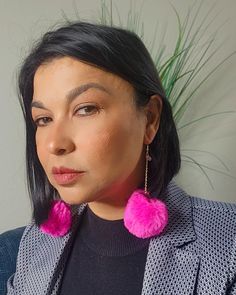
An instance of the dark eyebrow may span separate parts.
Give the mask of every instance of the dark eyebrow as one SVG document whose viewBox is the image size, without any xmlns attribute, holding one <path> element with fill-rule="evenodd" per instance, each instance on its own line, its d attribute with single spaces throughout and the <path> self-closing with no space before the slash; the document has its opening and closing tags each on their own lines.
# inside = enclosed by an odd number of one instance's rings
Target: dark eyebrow
<svg viewBox="0 0 236 295">
<path fill-rule="evenodd" d="M 84 84 L 69 91 L 66 97 L 68 104 L 69 104 L 77 97 L 84 92 L 91 88 L 93 88 L 101 90 L 109 94 L 111 93 L 106 89 L 106 88 L 101 85 L 97 83 L 92 82 L 90 83 Z M 33 108 L 34 107 L 43 109 L 48 110 L 43 104 L 42 102 L 38 101 L 32 101 L 31 104 L 31 108 Z"/>
</svg>

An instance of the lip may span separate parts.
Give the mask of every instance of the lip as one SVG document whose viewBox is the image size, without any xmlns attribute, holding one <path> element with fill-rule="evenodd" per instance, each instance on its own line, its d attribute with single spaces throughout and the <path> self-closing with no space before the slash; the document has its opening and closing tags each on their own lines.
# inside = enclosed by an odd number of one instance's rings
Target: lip
<svg viewBox="0 0 236 295">
<path fill-rule="evenodd" d="M 71 173 L 75 173 L 82 172 L 84 171 L 81 171 L 69 168 L 62 166 L 58 167 L 53 167 L 52 169 L 52 173 L 54 174 L 58 174 Z"/>
<path fill-rule="evenodd" d="M 62 185 L 72 184 L 78 180 L 84 173 L 84 171 L 80 171 L 65 167 L 53 167 L 52 169 L 52 173 L 54 178 L 57 183 L 57 184 Z"/>
</svg>

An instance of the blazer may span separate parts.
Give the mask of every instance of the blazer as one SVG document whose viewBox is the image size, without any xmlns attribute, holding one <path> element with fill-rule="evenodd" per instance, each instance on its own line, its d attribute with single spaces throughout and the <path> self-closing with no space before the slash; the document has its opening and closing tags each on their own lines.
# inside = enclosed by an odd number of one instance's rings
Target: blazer
<svg viewBox="0 0 236 295">
<path fill-rule="evenodd" d="M 2 233 L 4 234 L 0 234 L 0 295 L 2 295 L 6 294 L 7 281 L 10 276 L 11 275 L 15 272 L 16 266 L 16 262 L 18 251 L 19 246 L 22 235 L 24 231 L 25 227 L 21 227 Z"/>
<path fill-rule="evenodd" d="M 160 294 L 169 295 L 173 294 L 180 295 L 188 295 L 192 294 L 203 295 L 236 295 L 236 205 L 206 200 L 196 197 L 191 197 L 171 181 L 168 186 L 165 199 L 169 213 L 169 221 L 167 227 L 161 235 L 151 238 L 148 251 L 141 295 L 149 295 Z M 7 285 L 7 295 L 46 295 L 52 295 L 59 294 L 59 289 L 66 262 L 71 249 L 73 238 L 76 234 L 82 212 L 88 204 L 84 203 L 73 209 L 73 224 L 71 230 L 63 237 L 52 237 L 41 232 L 33 220 L 25 229 L 20 243 L 16 266 L 16 272 L 10 276 Z"/>
</svg>

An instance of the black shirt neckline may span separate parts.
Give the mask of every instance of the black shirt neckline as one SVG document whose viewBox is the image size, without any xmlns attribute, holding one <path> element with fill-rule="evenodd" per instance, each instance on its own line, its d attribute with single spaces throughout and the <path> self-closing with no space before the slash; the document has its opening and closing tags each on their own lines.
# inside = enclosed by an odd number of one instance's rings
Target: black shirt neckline
<svg viewBox="0 0 236 295">
<path fill-rule="evenodd" d="M 85 244 L 92 250 L 98 254 L 105 256 L 122 256 L 131 255 L 148 246 L 150 239 L 148 238 L 144 239 L 136 237 L 128 231 L 124 225 L 124 219 L 112 220 L 107 220 L 100 217 L 95 214 L 87 205 L 83 216 L 82 221 L 80 228 L 80 236 Z"/>
</svg>

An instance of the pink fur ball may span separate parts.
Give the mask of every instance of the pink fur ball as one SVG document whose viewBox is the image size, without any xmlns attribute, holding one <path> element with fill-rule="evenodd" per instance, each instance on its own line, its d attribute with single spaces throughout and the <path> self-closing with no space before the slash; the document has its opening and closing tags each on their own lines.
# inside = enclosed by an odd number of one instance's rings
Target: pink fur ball
<svg viewBox="0 0 236 295">
<path fill-rule="evenodd" d="M 69 205 L 67 204 L 63 201 L 53 201 L 49 213 L 48 218 L 44 223 L 40 225 L 40 230 L 43 232 L 55 237 L 57 237 L 65 235 L 69 230 L 71 226 L 71 218 L 72 220 L 71 211 Z"/>
<path fill-rule="evenodd" d="M 139 238 L 147 238 L 158 235 L 163 231 L 168 222 L 168 211 L 165 203 L 157 199 L 152 199 L 142 190 L 135 190 L 130 197 L 126 206 L 124 214 L 124 224 L 128 231 Z"/>
</svg>

